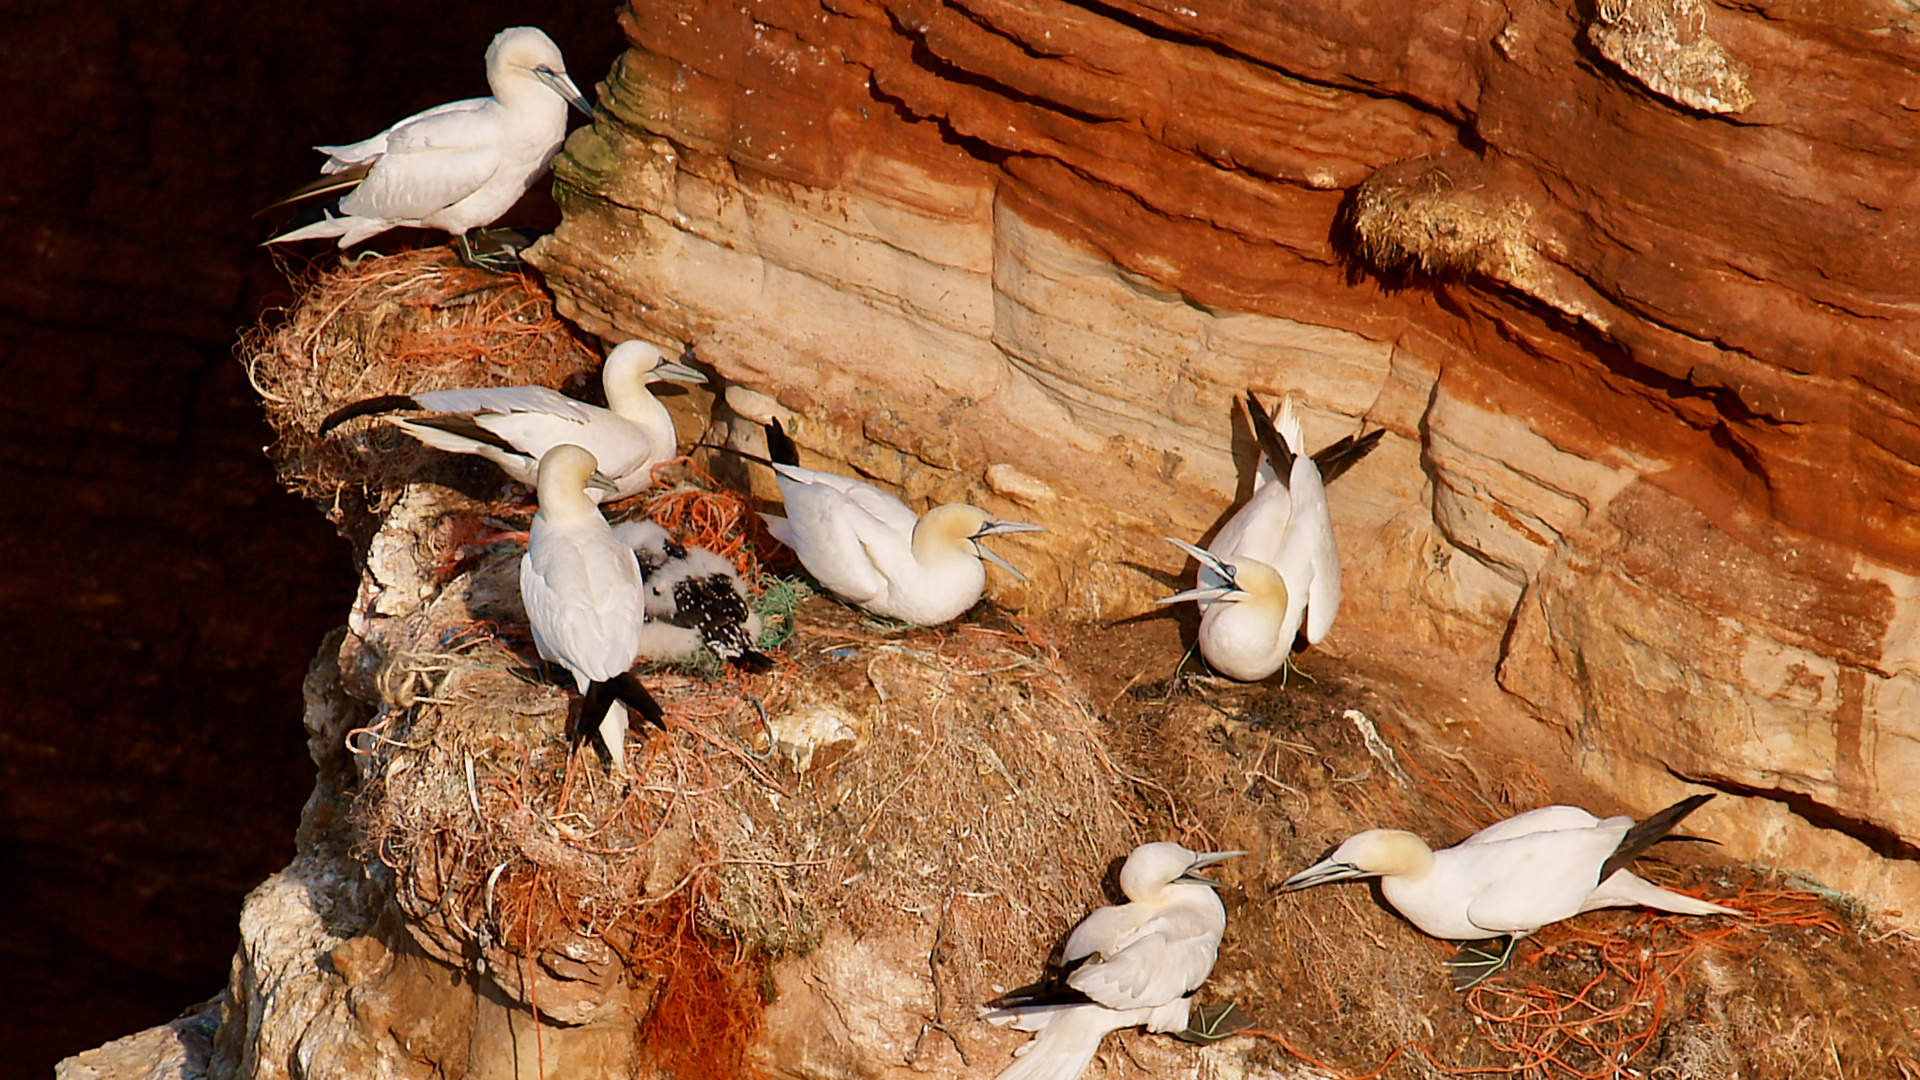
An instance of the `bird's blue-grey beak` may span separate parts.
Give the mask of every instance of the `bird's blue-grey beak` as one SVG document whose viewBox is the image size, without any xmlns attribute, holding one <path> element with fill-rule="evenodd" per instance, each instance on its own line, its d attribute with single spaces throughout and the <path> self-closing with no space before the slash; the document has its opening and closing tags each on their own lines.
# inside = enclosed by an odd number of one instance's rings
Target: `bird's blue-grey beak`
<svg viewBox="0 0 1920 1080">
<path fill-rule="evenodd" d="M 1234 857 L 1245 855 L 1248 852 L 1241 850 L 1201 853 L 1189 867 L 1174 882 L 1179 883 L 1196 883 L 1217 888 L 1225 887 L 1223 883 L 1195 872 L 1199 868 Z"/>
<path fill-rule="evenodd" d="M 1368 877 L 1369 873 L 1351 865 L 1329 858 L 1287 879 L 1280 887 L 1283 892 L 1295 891 L 1323 884 Z"/>
<path fill-rule="evenodd" d="M 1039 525 L 988 518 L 969 538 L 982 559 L 1010 573 L 1022 583 L 1030 583 L 1026 576 L 1003 558 L 978 542 L 986 536 L 1025 532 L 1046 532 L 1045 528 Z"/>
<path fill-rule="evenodd" d="M 618 488 L 615 482 L 597 469 L 587 478 L 586 487 L 600 490 L 612 493 L 617 492 Z"/>
<path fill-rule="evenodd" d="M 533 68 L 533 75 L 574 107 L 590 118 L 593 114 L 593 106 L 580 91 L 565 71 L 558 71 L 545 67 Z"/>
<path fill-rule="evenodd" d="M 1198 588 L 1156 599 L 1155 603 L 1162 606 L 1187 601 L 1210 601 L 1236 598 L 1240 595 L 1239 590 L 1229 585 L 1212 587 Z"/>
<path fill-rule="evenodd" d="M 675 361 L 662 361 L 649 373 L 652 378 L 685 383 L 703 384 L 708 381 L 707 376 L 696 369 Z"/>
<path fill-rule="evenodd" d="M 1154 602 L 1160 606 L 1189 601 L 1210 601 L 1228 599 L 1237 599 L 1244 594 L 1235 585 L 1233 568 L 1211 552 L 1185 541 L 1172 537 L 1163 537 L 1199 562 L 1202 566 L 1223 580 L 1224 584 L 1213 586 L 1203 586 L 1158 599 Z"/>
</svg>

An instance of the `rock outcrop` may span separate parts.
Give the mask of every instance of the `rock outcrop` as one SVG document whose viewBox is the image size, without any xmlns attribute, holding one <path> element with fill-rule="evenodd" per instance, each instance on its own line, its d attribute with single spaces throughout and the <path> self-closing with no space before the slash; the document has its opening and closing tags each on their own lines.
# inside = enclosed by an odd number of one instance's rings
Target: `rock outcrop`
<svg viewBox="0 0 1920 1080">
<path fill-rule="evenodd" d="M 1905 89 L 1920 53 L 1905 9 L 1651 2 L 1509 6 L 1474 0 L 1378 7 L 914 0 L 677 0 L 621 13 L 632 44 L 601 88 L 602 111 L 555 165 L 565 225 L 535 252 L 568 315 L 596 333 L 688 340 L 728 378 L 760 392 L 729 398 L 744 413 L 788 416 L 803 445 L 921 497 L 966 495 L 1052 526 L 1047 563 L 1018 601 L 1078 617 L 1132 614 L 1162 585 L 1129 564 L 1177 570 L 1160 533 L 1197 534 L 1219 522 L 1247 472 L 1248 440 L 1229 403 L 1243 387 L 1295 394 L 1315 444 L 1372 424 L 1392 433 L 1334 499 L 1350 582 L 1338 640 L 1414 642 L 1471 659 L 1466 677 L 1494 680 L 1558 729 L 1590 775 L 1643 809 L 1669 800 L 1683 778 L 1762 798 L 1715 808 L 1701 822 L 1745 858 L 1800 867 L 1887 910 L 1920 903 L 1920 795 L 1907 783 L 1920 739 L 1920 489 L 1914 303 L 1916 137 Z"/>
</svg>

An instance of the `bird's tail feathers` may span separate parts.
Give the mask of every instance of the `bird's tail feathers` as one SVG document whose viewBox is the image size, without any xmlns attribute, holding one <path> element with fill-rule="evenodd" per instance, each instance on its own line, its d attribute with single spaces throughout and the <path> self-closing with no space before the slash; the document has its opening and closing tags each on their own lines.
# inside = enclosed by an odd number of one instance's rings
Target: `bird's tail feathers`
<svg viewBox="0 0 1920 1080">
<path fill-rule="evenodd" d="M 1091 1062 L 1108 1031 L 1140 1022 L 1139 1010 L 1112 1010 L 1096 1005 L 1060 1009 L 1034 1038 L 1017 1050 L 1015 1059 L 995 1080 L 1078 1080 Z"/>
<path fill-rule="evenodd" d="M 766 427 L 769 455 L 773 463 L 799 467 L 798 449 L 777 418 L 770 418 Z"/>
<path fill-rule="evenodd" d="M 1642 906 L 1672 913 L 1690 915 L 1743 914 L 1737 910 L 1660 887 L 1625 870 L 1611 875 L 1592 893 L 1584 906 L 1588 910 L 1599 907 Z"/>
<path fill-rule="evenodd" d="M 1249 423 L 1266 460 L 1273 470 L 1275 479 L 1284 484 L 1290 475 L 1295 454 L 1291 446 L 1282 438 L 1266 408 L 1249 389 L 1245 400 Z"/>
<path fill-rule="evenodd" d="M 1623 837 L 1620 844 L 1602 866 L 1597 881 L 1605 883 L 1614 872 L 1627 866 L 1637 857 L 1677 826 L 1686 817 L 1712 798 L 1713 793 L 1702 793 L 1687 798 L 1651 815 L 1630 828 Z"/>
<path fill-rule="evenodd" d="M 1324 483 L 1330 483 L 1350 469 L 1374 450 L 1386 430 L 1382 428 L 1359 436 L 1345 436 L 1312 455 Z"/>
<path fill-rule="evenodd" d="M 1279 418 L 1276 423 L 1277 428 L 1290 450 L 1297 455 L 1305 452 L 1304 445 L 1304 436 L 1300 420 L 1294 408 L 1290 393 L 1283 401 Z"/>
<path fill-rule="evenodd" d="M 350 420 L 365 416 L 401 410 L 415 410 L 423 408 L 413 396 L 396 394 L 379 396 L 352 403 L 336 410 L 323 419 L 316 435 L 325 436 L 334 428 Z"/>
<path fill-rule="evenodd" d="M 664 710 L 631 672 L 623 672 L 604 683 L 610 690 L 612 697 L 636 712 L 646 721 L 664 730 L 666 726 L 664 720 Z"/>
<path fill-rule="evenodd" d="M 353 164 L 324 175 L 294 189 L 255 212 L 255 216 L 311 198 L 342 192 L 358 186 L 370 172 L 373 166 L 373 160 Z M 327 233 L 313 235 L 337 235 Z"/>
</svg>

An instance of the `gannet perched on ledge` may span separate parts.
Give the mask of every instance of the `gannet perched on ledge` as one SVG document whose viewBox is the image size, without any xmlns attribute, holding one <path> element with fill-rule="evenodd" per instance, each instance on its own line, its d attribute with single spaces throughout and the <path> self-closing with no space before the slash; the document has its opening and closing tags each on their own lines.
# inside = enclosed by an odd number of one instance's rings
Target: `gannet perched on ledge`
<svg viewBox="0 0 1920 1080">
<path fill-rule="evenodd" d="M 463 258 L 473 261 L 466 234 L 499 218 L 518 201 L 544 170 L 564 139 L 569 104 L 591 116 L 593 109 L 568 76 L 560 49 L 544 32 L 530 26 L 501 30 L 486 51 L 487 79 L 493 95 L 429 108 L 357 144 L 315 147 L 328 156 L 322 178 L 292 193 L 284 202 L 346 190 L 337 207 L 343 213 L 269 239 L 268 244 L 334 236 L 343 249 L 399 225 L 442 229 L 457 238 Z"/>
<path fill-rule="evenodd" d="M 601 473 L 615 482 L 611 492 L 593 492 L 594 501 L 625 498 L 652 486 L 652 467 L 677 456 L 677 436 L 669 410 L 647 389 L 656 380 L 703 384 L 707 378 L 695 369 L 669 359 L 655 345 L 633 339 L 610 349 L 602 368 L 602 382 L 610 407 L 590 405 L 543 386 L 458 389 L 376 397 L 348 405 L 325 417 L 317 433 L 322 436 L 349 419 L 403 409 L 424 410 L 437 415 L 387 421 L 422 442 L 443 451 L 484 456 L 514 479 L 530 486 L 536 484 L 539 460 L 554 446 L 571 443 L 589 450 L 600 464 Z"/>
<path fill-rule="evenodd" d="M 1245 397 L 1249 420 L 1261 448 L 1254 494 L 1220 531 L 1207 550 L 1173 537 L 1165 538 L 1199 561 L 1197 588 L 1157 600 L 1161 605 L 1198 600 L 1202 615 L 1197 644 L 1210 667 L 1241 682 L 1262 680 L 1282 668 L 1304 623 L 1307 641 L 1316 645 L 1333 625 L 1341 597 L 1341 574 L 1324 487 L 1372 451 L 1385 429 L 1358 437 L 1347 436 L 1309 457 L 1304 451 L 1304 438 L 1290 398 L 1283 403 L 1278 428 L 1250 390 Z"/>
<path fill-rule="evenodd" d="M 1136 847 L 1123 866 L 1118 881 L 1130 903 L 1099 908 L 1079 923 L 1067 939 L 1059 965 L 1040 981 L 997 998 L 982 1010 L 984 1020 L 1039 1034 L 1016 1052 L 1016 1059 L 995 1080 L 1075 1080 L 1086 1069 L 1107 1032 L 1142 1024 L 1155 1033 L 1181 1032 L 1189 1026 L 1191 994 L 1203 984 L 1213 968 L 1226 923 L 1226 912 L 1214 889 L 1220 884 L 1194 871 L 1245 851 L 1198 853 L 1172 842 L 1155 842 Z"/>
<path fill-rule="evenodd" d="M 683 545 L 656 522 L 637 518 L 614 527 L 615 535 L 636 553 L 645 583 L 645 611 L 647 622 L 642 635 L 641 653 L 657 660 L 685 660 L 704 644 L 718 655 L 754 671 L 766 671 L 773 662 L 755 647 L 763 624 L 751 607 L 749 595 L 736 567 L 727 559 L 704 547 Z"/>
<path fill-rule="evenodd" d="M 568 669 L 585 697 L 580 719 L 570 735 L 576 744 L 597 733 L 617 775 L 623 775 L 627 706 L 636 709 L 644 719 L 664 728 L 663 711 L 629 671 L 639 653 L 644 616 L 643 583 L 635 553 L 617 538 L 586 491 L 588 484 L 611 485 L 598 471 L 591 452 L 565 443 L 546 452 L 540 462 L 537 488 L 539 505 L 529 531 L 528 549 L 521 562 L 520 591 L 539 655 Z"/>
<path fill-rule="evenodd" d="M 1326 859 L 1283 882 L 1283 892 L 1344 880 L 1379 876 L 1384 899 L 1418 928 L 1437 938 L 1466 941 L 1507 938 L 1500 952 L 1465 946 L 1449 960 L 1457 989 L 1468 989 L 1506 966 L 1517 940 L 1549 924 L 1598 908 L 1638 905 L 1685 915 L 1740 914 L 1732 909 L 1664 889 L 1632 874 L 1626 866 L 1712 796 L 1700 793 L 1661 810 L 1639 824 L 1624 815 L 1601 819 L 1575 806 L 1551 806 L 1530 811 L 1494 824 L 1449 848 L 1433 852 L 1419 836 L 1399 830 L 1369 830 L 1347 840 Z"/>
<path fill-rule="evenodd" d="M 767 428 L 769 452 L 788 517 L 761 515 L 776 538 L 794 551 L 809 572 L 829 591 L 870 612 L 914 625 L 938 625 L 961 615 L 985 593 L 984 560 L 1002 568 L 1024 582 L 1026 576 L 980 542 L 988 536 L 1045 530 L 1039 525 L 1001 520 L 969 504 L 945 504 L 918 516 L 896 496 L 863 481 L 799 467 L 796 447 L 775 418 Z"/>
</svg>

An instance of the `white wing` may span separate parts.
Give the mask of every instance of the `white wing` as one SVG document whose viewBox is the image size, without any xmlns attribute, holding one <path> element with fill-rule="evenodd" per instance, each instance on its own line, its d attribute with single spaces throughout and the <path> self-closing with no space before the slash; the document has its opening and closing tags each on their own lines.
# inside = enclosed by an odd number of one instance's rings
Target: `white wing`
<svg viewBox="0 0 1920 1080">
<path fill-rule="evenodd" d="M 1455 847 L 1494 842 L 1536 833 L 1593 828 L 1602 820 L 1580 807 L 1556 805 L 1528 811 L 1496 823 L 1459 842 Z"/>
<path fill-rule="evenodd" d="M 796 466 L 776 465 L 775 469 L 783 477 L 800 483 L 825 487 L 841 495 L 850 503 L 894 531 L 910 538 L 920 517 L 896 496 L 874 485 L 852 478 L 831 473 L 805 469 Z"/>
<path fill-rule="evenodd" d="M 1491 934 L 1526 933 L 1578 913 L 1598 885 L 1599 868 L 1618 846 L 1624 830 L 1592 828 L 1535 833 L 1506 840 L 1449 849 L 1467 863 L 1484 882 L 1467 905 L 1467 918 L 1476 926 Z"/>
<path fill-rule="evenodd" d="M 474 111 L 484 107 L 491 99 L 482 98 L 451 102 L 428 109 L 402 120 L 368 139 L 355 143 L 336 146 L 318 146 L 313 148 L 328 155 L 330 159 L 322 168 L 323 174 L 335 173 L 348 166 L 377 158 L 387 151 L 389 139 L 396 131 L 409 125 L 445 114 Z"/>
<path fill-rule="evenodd" d="M 499 114 L 501 108 L 491 99 L 480 99 L 477 108 L 458 110 L 433 110 L 388 131 L 385 150 L 361 184 L 340 201 L 339 208 L 345 214 L 399 220 L 417 220 L 456 203 L 484 185 L 499 170 L 508 136 Z"/>
<path fill-rule="evenodd" d="M 789 478 L 784 466 L 779 479 L 787 511 L 785 540 L 820 583 L 852 603 L 864 604 L 884 595 L 889 586 L 869 552 L 869 546 L 910 551 L 912 524 L 918 520 L 903 504 L 870 485 L 847 481 L 857 486 L 852 492 L 823 482 L 804 482 Z M 873 495 L 881 495 L 905 513 L 906 531 L 899 529 L 900 514 L 892 514 L 889 521 L 867 510 Z M 865 487 L 870 495 L 857 491 Z"/>
<path fill-rule="evenodd" d="M 516 386 L 429 391 L 410 395 L 423 408 L 434 412 L 539 413 L 560 417 L 583 423 L 606 411 L 542 386 Z"/>
<path fill-rule="evenodd" d="M 561 663 L 574 673 L 583 691 L 590 682 L 607 680 L 630 669 L 639 651 L 643 605 L 641 575 L 633 551 L 618 541 L 602 519 L 578 525 L 556 526 L 536 514 L 521 569 L 521 594 L 540 655 Z"/>
<path fill-rule="evenodd" d="M 1100 950 L 1102 956 L 1081 966 L 1068 977 L 1067 983 L 1101 1005 L 1115 1009 L 1150 1008 L 1170 1003 L 1202 985 L 1215 963 L 1220 936 L 1201 913 L 1187 905 L 1177 905 L 1153 915 L 1116 941 L 1112 951 Z"/>
</svg>

